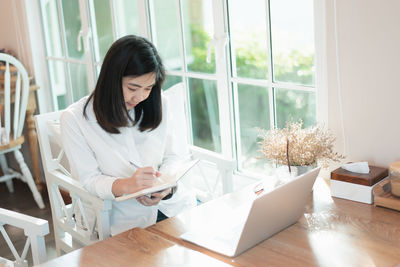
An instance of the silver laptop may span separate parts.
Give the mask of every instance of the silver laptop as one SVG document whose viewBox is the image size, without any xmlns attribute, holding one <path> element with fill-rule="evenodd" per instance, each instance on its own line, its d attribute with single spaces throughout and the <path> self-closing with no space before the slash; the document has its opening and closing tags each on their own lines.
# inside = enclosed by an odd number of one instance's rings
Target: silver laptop
<svg viewBox="0 0 400 267">
<path fill-rule="evenodd" d="M 233 257 L 238 255 L 298 221 L 309 198 L 314 183 L 319 172 L 320 168 L 316 168 L 308 172 L 295 178 L 289 182 L 276 188 L 269 192 L 263 192 L 263 188 L 259 188 L 254 192 L 249 192 L 254 195 L 249 197 L 249 201 L 238 206 L 234 207 L 227 206 L 218 213 L 218 217 L 210 218 L 205 230 L 188 231 L 180 236 L 182 239 L 227 256 Z"/>
</svg>

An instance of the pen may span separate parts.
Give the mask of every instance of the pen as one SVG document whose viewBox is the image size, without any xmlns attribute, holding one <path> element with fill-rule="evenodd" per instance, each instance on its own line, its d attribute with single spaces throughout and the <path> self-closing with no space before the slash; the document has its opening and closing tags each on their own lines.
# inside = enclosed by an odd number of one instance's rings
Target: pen
<svg viewBox="0 0 400 267">
<path fill-rule="evenodd" d="M 137 164 L 131 161 L 128 162 L 133 166 L 138 169 L 141 168 L 143 167 L 141 167 Z M 155 198 L 150 194 L 145 195 L 146 197 L 151 198 Z M 153 176 L 156 178 L 154 175 Z"/>
<path fill-rule="evenodd" d="M 135 163 L 131 161 L 128 162 L 133 166 L 138 169 L 140 168 L 144 168 Z M 154 177 L 156 177 L 155 174 L 154 175 L 153 173 Z M 157 174 L 157 171 L 156 172 Z"/>
</svg>

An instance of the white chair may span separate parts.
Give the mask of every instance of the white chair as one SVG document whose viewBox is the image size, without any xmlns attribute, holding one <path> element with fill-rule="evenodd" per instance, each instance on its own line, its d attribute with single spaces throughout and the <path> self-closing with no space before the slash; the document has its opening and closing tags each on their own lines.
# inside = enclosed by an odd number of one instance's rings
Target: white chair
<svg viewBox="0 0 400 267">
<path fill-rule="evenodd" d="M 93 243 L 111 236 L 110 231 L 110 212 L 112 205 L 111 200 L 104 200 L 92 195 L 76 180 L 72 178 L 65 163 L 67 163 L 64 152 L 60 143 L 60 134 L 59 119 L 61 111 L 37 115 L 36 114 L 35 119 L 42 161 L 50 202 L 52 214 L 57 255 L 61 256 L 61 252 L 67 253 L 79 248 Z M 69 193 L 73 203 L 65 203 L 60 190 Z"/>
<path fill-rule="evenodd" d="M 26 215 L 12 211 L 0 208 L 0 230 L 5 240 L 15 259 L 14 261 L 0 257 L 0 266 L 28 266 L 27 260 L 25 259 L 30 245 L 31 247 L 32 256 L 34 266 L 46 261 L 47 257 L 44 236 L 49 233 L 49 226 L 47 221 L 45 220 Z M 21 255 L 18 254 L 3 225 L 10 225 L 24 230 L 24 234 L 28 237 Z"/>
<path fill-rule="evenodd" d="M 27 183 L 38 206 L 43 210 L 44 206 L 42 198 L 36 187 L 31 173 L 24 160 L 22 153 L 20 152 L 21 146 L 24 142 L 24 137 L 22 133 L 24 127 L 25 115 L 28 102 L 29 90 L 29 81 L 27 73 L 22 64 L 16 59 L 8 54 L 0 53 L 0 61 L 5 64 L 5 68 L 4 75 L 0 74 L 4 79 L 4 85 L 1 90 L 2 98 L 2 108 L 0 118 L 0 164 L 4 175 L 0 178 L 0 182 L 6 182 L 9 191 L 12 192 L 14 191 L 12 180 L 14 178 L 18 178 Z M 21 170 L 22 174 L 8 167 L 5 154 L 13 152 Z"/>
<path fill-rule="evenodd" d="M 188 122 L 186 114 L 190 114 L 186 111 L 185 104 L 185 90 L 183 83 L 178 83 L 163 92 L 163 94 L 167 97 L 171 114 L 174 132 L 174 137 L 179 141 L 180 145 L 179 153 L 183 155 L 189 155 L 193 158 L 197 158 L 201 160 L 200 164 L 196 168 L 198 174 L 190 179 L 202 180 L 202 185 L 197 181 L 192 181 L 190 183 L 193 187 L 197 187 L 197 198 L 203 202 L 210 200 L 222 194 L 233 192 L 233 171 L 236 165 L 235 161 L 231 158 L 227 158 L 218 153 L 197 147 L 189 144 L 187 128 Z M 222 191 L 217 189 L 222 186 Z"/>
</svg>

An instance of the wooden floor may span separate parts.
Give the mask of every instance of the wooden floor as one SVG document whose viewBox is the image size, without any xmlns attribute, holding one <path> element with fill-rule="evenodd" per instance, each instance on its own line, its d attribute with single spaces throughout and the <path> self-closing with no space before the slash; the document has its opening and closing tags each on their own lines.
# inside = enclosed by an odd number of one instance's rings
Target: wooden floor
<svg viewBox="0 0 400 267">
<path fill-rule="evenodd" d="M 50 233 L 45 237 L 46 243 L 48 261 L 49 260 L 57 257 L 54 238 L 50 206 L 47 194 L 42 196 L 46 207 L 43 210 L 39 209 L 34 200 L 32 194 L 27 185 L 19 180 L 14 179 L 14 193 L 10 193 L 4 183 L 0 183 L 0 207 L 18 212 L 47 220 L 49 223 Z M 18 253 L 21 254 L 26 240 L 23 230 L 6 225 L 5 228 Z M 15 260 L 2 235 L 0 233 L 0 256 L 11 260 Z M 30 267 L 33 264 L 30 249 L 27 258 Z"/>
</svg>

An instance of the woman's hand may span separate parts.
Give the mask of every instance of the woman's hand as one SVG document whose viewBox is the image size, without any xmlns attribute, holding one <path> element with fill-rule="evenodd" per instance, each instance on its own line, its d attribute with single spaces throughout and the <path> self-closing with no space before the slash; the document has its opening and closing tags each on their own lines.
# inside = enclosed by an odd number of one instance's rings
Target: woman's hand
<svg viewBox="0 0 400 267">
<path fill-rule="evenodd" d="M 171 188 L 169 188 L 167 189 L 159 192 L 153 193 L 152 192 L 151 197 L 145 196 L 138 197 L 137 200 L 140 203 L 145 206 L 151 206 L 156 205 L 166 196 L 171 193 Z"/>
<path fill-rule="evenodd" d="M 123 179 L 119 179 L 115 180 L 112 186 L 112 192 L 115 197 L 122 196 L 122 195 L 136 192 L 146 188 L 152 187 L 154 182 L 157 177 L 161 176 L 161 173 L 155 170 L 151 167 L 138 168 L 135 173 L 131 177 Z"/>
</svg>

